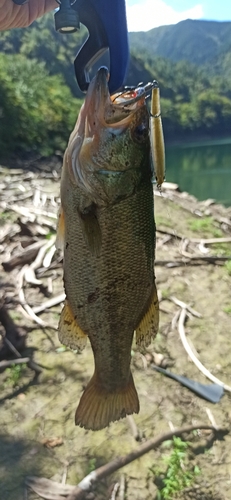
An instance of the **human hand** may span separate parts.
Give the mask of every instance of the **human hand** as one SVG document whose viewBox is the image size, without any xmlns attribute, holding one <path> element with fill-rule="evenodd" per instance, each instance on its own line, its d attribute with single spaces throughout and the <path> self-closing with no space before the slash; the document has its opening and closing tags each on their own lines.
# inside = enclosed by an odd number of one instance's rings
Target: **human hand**
<svg viewBox="0 0 231 500">
<path fill-rule="evenodd" d="M 58 6 L 57 2 L 54 0 L 29 0 L 27 4 L 21 5 L 17 5 L 11 0 L 0 0 L 0 30 L 5 30 L 13 28 L 27 27 L 35 20 Z"/>
</svg>

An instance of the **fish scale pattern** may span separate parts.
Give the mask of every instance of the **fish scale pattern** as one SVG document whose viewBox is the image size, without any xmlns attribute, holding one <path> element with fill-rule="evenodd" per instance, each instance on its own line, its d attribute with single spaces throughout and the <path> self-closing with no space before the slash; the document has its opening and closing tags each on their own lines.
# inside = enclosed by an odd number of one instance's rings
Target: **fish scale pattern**
<svg viewBox="0 0 231 500">
<path fill-rule="evenodd" d="M 153 207 L 153 195 L 151 181 L 146 177 L 133 195 L 111 206 L 98 208 L 97 216 L 101 232 L 102 242 L 99 255 L 93 255 L 83 235 L 82 227 L 78 213 L 73 213 L 72 207 L 78 204 L 78 198 L 83 195 L 78 187 L 72 194 L 76 199 L 65 207 L 66 216 L 72 220 L 72 224 L 67 225 L 65 239 L 67 243 L 64 255 L 65 262 L 64 271 L 64 281 L 68 301 L 78 324 L 85 333 L 89 336 L 97 365 L 101 366 L 101 377 L 105 384 L 111 377 L 115 384 L 123 384 L 129 376 L 130 354 L 134 332 L 146 311 L 153 291 L 154 281 L 153 269 L 154 261 L 154 237 L 155 233 Z M 70 202 L 70 192 L 67 196 Z"/>
</svg>

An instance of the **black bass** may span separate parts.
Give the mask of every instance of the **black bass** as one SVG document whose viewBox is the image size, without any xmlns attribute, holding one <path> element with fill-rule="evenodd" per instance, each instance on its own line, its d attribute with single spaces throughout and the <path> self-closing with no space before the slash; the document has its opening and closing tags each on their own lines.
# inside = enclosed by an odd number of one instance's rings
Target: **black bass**
<svg viewBox="0 0 231 500">
<path fill-rule="evenodd" d="M 74 349 L 83 349 L 89 336 L 94 355 L 95 371 L 80 400 L 75 417 L 76 424 L 88 429 L 97 430 L 106 427 L 109 423 L 130 414 L 139 412 L 139 402 L 130 367 L 133 336 L 136 330 L 136 344 L 141 348 L 148 345 L 158 330 L 158 303 L 154 273 L 155 229 L 153 206 L 153 192 L 150 153 L 149 118 L 144 95 L 131 91 L 110 97 L 108 89 L 108 73 L 106 68 L 101 68 L 90 84 L 75 127 L 71 135 L 64 157 L 61 184 L 61 207 L 58 228 L 57 243 L 64 249 L 64 285 L 67 298 L 59 321 L 59 340 Z"/>
</svg>

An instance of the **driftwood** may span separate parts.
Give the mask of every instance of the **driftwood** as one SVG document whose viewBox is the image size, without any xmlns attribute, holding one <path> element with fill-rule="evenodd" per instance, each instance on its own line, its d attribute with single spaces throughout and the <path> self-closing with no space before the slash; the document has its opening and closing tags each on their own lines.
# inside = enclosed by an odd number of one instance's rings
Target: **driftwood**
<svg viewBox="0 0 231 500">
<path fill-rule="evenodd" d="M 68 485 L 64 485 L 60 483 L 55 482 L 45 478 L 39 478 L 33 476 L 27 477 L 25 482 L 26 486 L 30 488 L 41 497 L 47 500 L 64 500 L 64 498 L 71 494 L 74 489 L 74 486 Z"/>
<path fill-rule="evenodd" d="M 197 266 L 207 264 L 216 264 L 219 262 L 225 262 L 231 260 L 231 255 L 229 256 L 211 256 L 205 255 L 207 256 L 192 256 L 183 258 L 179 260 L 180 259 L 164 260 L 156 260 L 155 262 L 155 266 L 177 267 L 188 265 L 193 266 Z"/>
<path fill-rule="evenodd" d="M 33 207 L 28 208 L 24 207 L 14 204 L 10 205 L 6 204 L 3 209 L 11 210 L 19 214 L 20 215 L 27 217 L 29 220 L 33 219 L 33 215 L 39 215 L 47 217 L 52 219 L 57 220 L 57 214 L 53 212 L 50 212 Z"/>
<path fill-rule="evenodd" d="M 159 228 L 156 229 L 157 233 L 163 234 L 170 237 L 171 238 L 177 239 L 180 240 L 184 239 L 184 237 L 180 235 L 178 235 L 175 231 L 171 231 L 163 230 Z"/>
<path fill-rule="evenodd" d="M 0 303 L 0 321 L 3 326 L 5 330 L 5 334 L 2 338 L 2 342 L 0 344 L 0 359 L 4 359 L 13 351 L 9 348 L 9 344 L 7 344 L 7 340 L 19 351 L 25 348 L 26 331 L 23 327 L 16 326 L 4 304 L 2 299 Z"/>
<path fill-rule="evenodd" d="M 207 370 L 203 365 L 198 359 L 190 347 L 186 337 L 185 332 L 184 325 L 187 314 L 187 310 L 184 306 L 181 311 L 178 324 L 178 329 L 181 340 L 184 347 L 187 353 L 191 359 L 200 371 L 209 379 L 213 382 L 221 386 L 223 386 L 224 390 L 231 392 L 231 387 L 225 384 Z"/>
<path fill-rule="evenodd" d="M 56 260 L 54 243 L 59 199 L 59 183 L 44 183 L 44 179 L 50 178 L 58 180 L 57 174 L 53 176 L 53 171 L 39 174 L 18 169 L 6 170 L 0 166 L 0 171 L 4 176 L 1 184 L 0 201 L 0 208 L 6 216 L 10 213 L 11 223 L 6 222 L 0 229 L 0 248 L 3 270 L 10 274 L 6 277 L 3 272 L 2 285 L 5 285 L 5 299 L 10 306 L 17 304 L 17 312 L 21 312 L 26 318 L 26 326 L 29 319 L 43 328 L 48 327 L 56 329 L 55 325 L 51 325 L 37 317 L 28 301 L 32 300 L 33 295 L 28 291 L 32 287 L 37 287 L 46 296 L 52 295 L 52 278 L 40 279 L 39 272 L 60 264 Z M 0 307 L 0 320 L 5 330 L 5 336 L 2 328 L 2 340 L 0 346 L 0 359 L 5 359 L 10 354 L 11 358 L 13 353 L 9 346 L 15 347 L 18 354 L 25 346 L 26 333 L 28 329 L 16 326 L 10 316 L 7 308 L 1 302 Z M 17 275 L 16 267 L 20 268 Z M 11 344 L 6 344 L 8 339 Z M 42 371 L 37 368 L 37 372 Z"/>
<path fill-rule="evenodd" d="M 21 354 L 18 351 L 10 341 L 6 338 L 4 338 L 5 341 L 11 352 L 11 353 L 15 354 L 17 358 L 21 360 L 22 358 Z M 29 368 L 30 368 L 38 374 L 42 372 L 42 370 L 39 365 L 29 358 L 27 362 L 26 362 Z"/>
<path fill-rule="evenodd" d="M 202 315 L 191 307 L 191 306 L 178 299 L 177 298 L 172 296 L 169 300 L 170 300 L 180 307 L 184 309 L 186 309 L 194 316 L 198 318 L 202 318 Z"/>
<path fill-rule="evenodd" d="M 120 487 L 120 483 L 118 482 L 114 485 L 113 489 L 110 499 L 111 500 L 116 500 L 117 494 L 118 491 Z"/>
<path fill-rule="evenodd" d="M 10 259 L 8 261 L 2 262 L 2 265 L 5 271 L 9 272 L 13 269 L 18 266 L 22 266 L 29 263 L 33 262 L 40 248 L 46 243 L 47 243 L 47 240 L 39 240 L 31 245 L 22 250 L 16 254 Z"/>
<path fill-rule="evenodd" d="M 215 238 L 191 238 L 190 241 L 193 242 L 197 243 L 201 243 L 204 245 L 209 245 L 221 243 L 230 243 L 231 241 L 231 237 L 219 237 Z"/>
<path fill-rule="evenodd" d="M 26 357 L 18 358 L 11 360 L 6 360 L 0 361 L 0 370 L 5 369 L 9 367 L 13 366 L 17 364 L 28 364 L 26 363 L 30 362 L 30 358 Z"/>
<path fill-rule="evenodd" d="M 142 434 L 138 428 L 134 419 L 132 415 L 127 415 L 127 421 L 131 430 L 132 435 L 136 441 L 141 441 L 142 439 Z"/>
<path fill-rule="evenodd" d="M 63 293 L 58 296 L 50 299 L 43 303 L 39 306 L 33 308 L 33 312 L 36 314 L 38 314 L 44 311 L 45 310 L 60 304 L 60 303 L 64 302 L 66 296 L 65 293 Z"/>
<path fill-rule="evenodd" d="M 23 288 L 23 281 L 27 266 L 24 266 L 18 275 L 18 296 L 20 305 L 21 305 L 31 320 L 35 322 L 42 327 L 48 327 L 56 330 L 56 327 L 44 321 L 35 314 L 33 310 L 26 301 Z"/>
</svg>

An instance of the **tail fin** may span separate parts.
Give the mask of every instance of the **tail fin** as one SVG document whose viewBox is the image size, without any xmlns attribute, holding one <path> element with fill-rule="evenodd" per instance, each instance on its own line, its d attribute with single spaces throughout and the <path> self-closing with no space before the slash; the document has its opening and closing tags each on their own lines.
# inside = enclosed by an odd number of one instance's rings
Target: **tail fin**
<svg viewBox="0 0 231 500">
<path fill-rule="evenodd" d="M 80 426 L 86 429 L 97 430 L 103 429 L 109 425 L 109 423 L 120 419 L 130 414 L 139 412 L 139 401 L 131 372 L 130 374 L 129 381 L 126 387 L 112 392 L 106 392 L 104 388 L 102 388 L 96 372 L 95 372 L 81 397 L 75 416 L 75 423 Z"/>
</svg>

